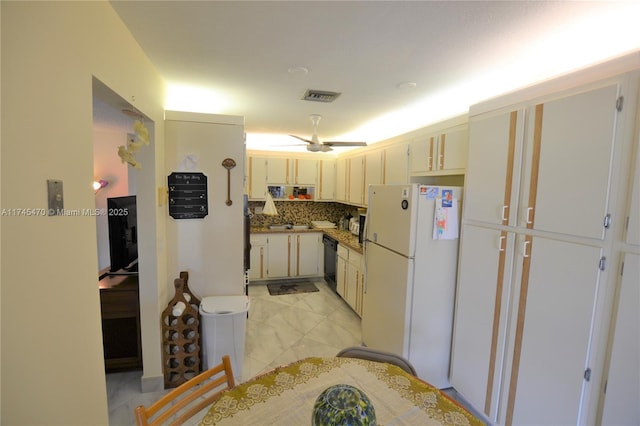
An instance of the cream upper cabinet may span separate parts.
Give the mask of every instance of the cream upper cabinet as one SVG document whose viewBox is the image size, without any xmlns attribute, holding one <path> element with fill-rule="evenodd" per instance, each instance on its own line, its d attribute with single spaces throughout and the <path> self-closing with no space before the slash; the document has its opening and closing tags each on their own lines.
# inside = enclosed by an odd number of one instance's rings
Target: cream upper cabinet
<svg viewBox="0 0 640 426">
<path fill-rule="evenodd" d="M 469 147 L 469 156 L 470 160 L 466 170 L 465 181 L 465 197 L 463 205 L 465 218 L 496 225 L 515 225 L 517 206 L 520 171 L 520 164 L 519 157 L 521 157 L 524 126 L 524 110 L 513 110 L 504 112 L 483 114 L 470 119 L 470 135 L 472 142 Z"/>
<path fill-rule="evenodd" d="M 315 185 L 318 177 L 318 160 L 304 158 L 306 159 L 295 159 L 291 160 L 293 169 L 292 172 L 293 177 L 291 183 L 295 185 Z"/>
<path fill-rule="evenodd" d="M 336 200 L 336 159 L 322 159 L 318 161 L 318 165 L 316 199 L 319 200 Z"/>
<path fill-rule="evenodd" d="M 291 183 L 291 166 L 290 162 L 293 161 L 288 158 L 282 158 L 269 157 L 267 160 L 267 183 L 275 185 L 286 185 Z"/>
<path fill-rule="evenodd" d="M 376 151 L 372 152 L 368 152 L 364 157 L 364 181 L 362 199 L 361 204 L 368 204 L 368 191 L 369 185 L 379 184 L 384 183 L 382 179 L 383 175 L 382 169 L 383 151 Z"/>
<path fill-rule="evenodd" d="M 398 143 L 384 149 L 383 156 L 383 176 L 382 183 L 387 184 L 404 184 L 408 183 L 408 175 L 409 145 L 406 143 Z"/>
<path fill-rule="evenodd" d="M 281 158 L 275 157 L 267 157 L 267 183 L 274 185 L 315 185 L 317 177 L 317 160 L 313 159 Z"/>
<path fill-rule="evenodd" d="M 263 157 L 248 156 L 248 164 L 247 171 L 248 169 L 247 184 L 247 192 L 249 200 L 263 200 L 266 198 L 267 186 L 267 159 Z"/>
<path fill-rule="evenodd" d="M 338 158 L 336 161 L 336 173 L 335 196 L 335 201 L 348 202 L 349 166 L 349 160 L 345 158 Z"/>
<path fill-rule="evenodd" d="M 349 166 L 348 185 L 348 199 L 350 203 L 360 205 L 364 204 L 364 178 L 365 156 L 361 154 L 360 156 L 354 157 L 348 159 Z"/>
<path fill-rule="evenodd" d="M 460 174 L 464 173 L 467 164 L 468 148 L 468 125 L 462 125 L 451 129 L 439 135 L 438 141 L 437 170 L 443 172 Z"/>
<path fill-rule="evenodd" d="M 521 211 L 518 224 L 525 226 L 535 223 L 532 229 L 600 239 L 604 239 L 606 217 L 609 212 L 609 202 L 616 119 L 618 113 L 616 106 L 620 85 L 614 83 L 609 85 L 536 105 L 531 108 L 531 125 L 528 129 L 524 181 L 525 192 L 521 198 Z"/>
<path fill-rule="evenodd" d="M 464 174 L 467 162 L 468 140 L 468 126 L 464 124 L 433 134 L 417 138 L 410 142 L 411 151 L 410 160 L 410 171 L 411 175 L 441 175 Z"/>
<path fill-rule="evenodd" d="M 633 182 L 629 202 L 628 212 L 626 222 L 626 243 L 633 245 L 640 245 L 640 140 L 639 138 L 636 147 L 636 157 Z"/>
</svg>

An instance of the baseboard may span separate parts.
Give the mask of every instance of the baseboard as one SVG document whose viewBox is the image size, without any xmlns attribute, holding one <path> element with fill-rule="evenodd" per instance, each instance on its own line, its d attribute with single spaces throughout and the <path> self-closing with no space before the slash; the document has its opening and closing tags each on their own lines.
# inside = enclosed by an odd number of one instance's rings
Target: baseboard
<svg viewBox="0 0 640 426">
<path fill-rule="evenodd" d="M 144 375 L 141 379 L 141 387 L 142 393 L 155 392 L 164 391 L 164 376 L 144 377 Z"/>
</svg>

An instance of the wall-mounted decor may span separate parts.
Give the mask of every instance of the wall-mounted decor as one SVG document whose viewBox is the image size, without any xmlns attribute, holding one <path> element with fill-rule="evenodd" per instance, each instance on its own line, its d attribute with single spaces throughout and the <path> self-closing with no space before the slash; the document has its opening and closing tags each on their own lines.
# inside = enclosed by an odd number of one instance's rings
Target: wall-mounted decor
<svg viewBox="0 0 640 426">
<path fill-rule="evenodd" d="M 169 199 L 169 215 L 175 219 L 200 219 L 206 217 L 208 213 L 207 180 L 207 176 L 200 172 L 173 172 L 168 177 Z"/>
</svg>

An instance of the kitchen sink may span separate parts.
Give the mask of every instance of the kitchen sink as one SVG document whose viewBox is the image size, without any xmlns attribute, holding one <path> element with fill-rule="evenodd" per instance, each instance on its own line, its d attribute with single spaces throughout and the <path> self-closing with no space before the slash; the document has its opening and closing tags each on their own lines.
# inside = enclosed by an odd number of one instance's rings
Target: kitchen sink
<svg viewBox="0 0 640 426">
<path fill-rule="evenodd" d="M 309 225 L 301 225 L 281 224 L 272 224 L 274 225 L 269 225 L 269 229 L 272 230 L 280 230 L 278 231 L 287 230 L 303 230 L 310 229 Z"/>
<path fill-rule="evenodd" d="M 292 229 L 292 225 L 284 224 L 280 224 L 276 225 L 269 225 L 269 229 L 272 230 L 285 230 Z"/>
</svg>

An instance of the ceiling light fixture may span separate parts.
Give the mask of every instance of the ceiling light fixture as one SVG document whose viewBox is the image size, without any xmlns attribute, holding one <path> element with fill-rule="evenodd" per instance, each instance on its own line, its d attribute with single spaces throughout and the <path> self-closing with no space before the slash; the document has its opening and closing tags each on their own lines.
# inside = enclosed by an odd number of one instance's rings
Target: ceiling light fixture
<svg viewBox="0 0 640 426">
<path fill-rule="evenodd" d="M 395 86 L 399 89 L 406 89 L 415 88 L 417 85 L 417 83 L 413 82 L 402 82 L 400 83 L 399 83 Z"/>
<path fill-rule="evenodd" d="M 301 66 L 295 66 L 293 67 L 289 67 L 288 69 L 288 73 L 291 74 L 308 74 L 309 70 L 308 68 Z"/>
</svg>

